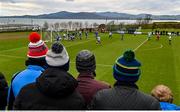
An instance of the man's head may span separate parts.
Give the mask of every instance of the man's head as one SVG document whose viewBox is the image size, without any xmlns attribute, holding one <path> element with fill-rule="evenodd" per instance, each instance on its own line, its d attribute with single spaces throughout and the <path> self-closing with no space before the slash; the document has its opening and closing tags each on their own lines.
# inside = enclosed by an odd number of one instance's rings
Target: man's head
<svg viewBox="0 0 180 112">
<path fill-rule="evenodd" d="M 57 42 L 55 43 L 54 43 L 49 51 L 47 52 L 46 59 L 47 64 L 52 67 L 56 67 L 64 70 L 67 71 L 69 70 L 69 56 L 64 46 L 61 44 Z"/>
<path fill-rule="evenodd" d="M 82 72 L 96 73 L 95 72 L 96 66 L 96 62 L 94 54 L 88 50 L 83 50 L 79 52 L 76 57 L 76 67 L 77 71 L 81 73 Z"/>
<path fill-rule="evenodd" d="M 154 88 L 153 89 L 151 92 L 152 97 L 153 96 L 161 102 L 167 102 L 172 103 L 173 101 L 173 95 L 171 90 L 169 90 L 171 89 L 164 85 L 158 85 Z"/>
<path fill-rule="evenodd" d="M 119 57 L 116 61 L 113 67 L 113 74 L 115 79 L 120 82 L 130 83 L 134 83 L 138 80 L 141 73 L 140 70 L 141 63 L 139 62 L 135 59 L 135 55 L 133 51 L 129 50 L 125 52 L 124 52 L 123 56 Z"/>
</svg>

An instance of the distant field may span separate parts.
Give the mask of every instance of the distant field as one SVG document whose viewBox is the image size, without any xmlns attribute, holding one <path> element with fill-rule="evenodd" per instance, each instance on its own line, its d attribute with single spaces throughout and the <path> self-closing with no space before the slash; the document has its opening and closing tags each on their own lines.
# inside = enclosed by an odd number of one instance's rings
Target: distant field
<svg viewBox="0 0 180 112">
<path fill-rule="evenodd" d="M 78 74 L 75 68 L 75 57 L 78 52 L 83 49 L 87 49 L 92 51 L 96 55 L 97 69 L 97 75 L 96 79 L 108 82 L 112 85 L 115 81 L 112 75 L 112 67 L 116 59 L 127 49 L 136 50 L 136 57 L 141 61 L 142 65 L 141 69 L 142 73 L 140 79 L 138 83 L 140 90 L 145 91 L 143 92 L 149 93 L 154 86 L 158 84 L 164 84 L 170 87 L 173 91 L 175 98 L 175 103 L 180 105 L 180 51 L 179 53 L 180 45 L 180 37 L 174 37 L 172 41 L 172 45 L 168 45 L 168 40 L 166 36 L 161 37 L 160 41 L 156 41 L 154 37 L 149 41 L 145 42 L 147 35 L 136 35 L 138 36 L 130 35 L 125 35 L 124 41 L 120 41 L 120 35 L 116 34 L 112 36 L 114 37 L 111 39 L 108 38 L 108 34 L 100 34 L 102 41 L 102 45 L 96 45 L 95 39 L 93 34 L 90 34 L 90 38 L 88 39 L 83 38 L 83 40 L 67 41 L 63 41 L 64 46 L 65 45 L 70 56 L 71 63 L 70 71 L 76 78 Z M 27 37 L 28 37 L 29 32 L 22 32 L 18 33 L 0 33 L 0 71 L 4 73 L 9 83 L 12 76 L 15 72 L 23 70 L 25 68 L 25 64 L 24 64 L 26 57 L 28 41 Z M 50 43 L 47 44 L 50 46 Z"/>
</svg>

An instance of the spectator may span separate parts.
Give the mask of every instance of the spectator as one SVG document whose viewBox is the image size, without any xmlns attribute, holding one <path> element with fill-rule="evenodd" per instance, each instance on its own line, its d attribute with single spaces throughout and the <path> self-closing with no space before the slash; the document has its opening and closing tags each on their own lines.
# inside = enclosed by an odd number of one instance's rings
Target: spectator
<svg viewBox="0 0 180 112">
<path fill-rule="evenodd" d="M 86 105 L 90 104 L 91 101 L 93 97 L 97 92 L 98 91 L 104 89 L 110 88 L 110 85 L 96 80 L 94 78 L 96 75 L 95 71 L 96 67 L 96 62 L 95 57 L 93 53 L 87 50 L 83 50 L 79 52 L 76 57 L 76 68 L 79 73 L 80 73 L 77 79 L 78 81 L 78 85 L 77 89 L 81 94 L 84 98 L 86 102 Z"/>
<path fill-rule="evenodd" d="M 8 84 L 3 74 L 0 72 L 0 110 L 5 110 L 7 105 L 7 100 L 8 88 Z"/>
<path fill-rule="evenodd" d="M 122 57 L 118 58 L 113 68 L 113 73 L 114 77 L 117 81 L 114 85 L 114 87 L 115 88 L 102 90 L 98 92 L 97 93 L 94 98 L 92 102 L 91 108 L 94 109 L 100 109 L 123 110 L 155 110 L 160 109 L 160 107 L 159 103 L 156 99 L 149 95 L 147 95 L 139 91 L 137 85 L 135 84 L 138 80 L 141 74 L 140 69 L 141 64 L 135 59 L 135 55 L 133 51 L 129 50 L 130 51 L 126 51 Z"/>
<path fill-rule="evenodd" d="M 180 107 L 179 107 L 174 104 L 172 104 L 173 102 L 173 94 L 171 90 L 167 86 L 163 85 L 158 85 L 151 91 L 151 95 L 155 97 L 156 99 L 160 101 L 160 105 L 162 110 L 180 110 Z"/>
<path fill-rule="evenodd" d="M 54 43 L 56 44 L 53 44 L 51 50 L 48 51 L 46 58 L 46 60 L 49 66 L 49 68 L 44 71 L 36 80 L 36 82 L 28 85 L 23 88 L 20 92 L 15 101 L 14 105 L 14 109 L 17 110 L 77 110 L 84 109 L 85 106 L 84 101 L 82 97 L 76 90 L 78 83 L 73 77 L 70 73 L 66 72 L 69 70 L 69 57 L 65 47 L 58 43 Z"/>
<path fill-rule="evenodd" d="M 46 53 L 48 50 L 48 49 L 44 42 L 40 39 L 40 35 L 38 33 L 34 32 L 30 34 L 29 37 L 30 42 L 28 46 L 29 48 L 28 55 L 27 53 L 28 58 L 25 63 L 27 67 L 26 69 L 20 72 L 15 74 L 12 79 L 11 81 L 11 85 L 8 94 L 8 109 L 11 110 L 13 106 L 13 103 L 15 98 L 18 94 L 22 87 L 30 83 L 35 82 L 36 78 L 44 71 L 47 65 L 45 59 Z"/>
</svg>

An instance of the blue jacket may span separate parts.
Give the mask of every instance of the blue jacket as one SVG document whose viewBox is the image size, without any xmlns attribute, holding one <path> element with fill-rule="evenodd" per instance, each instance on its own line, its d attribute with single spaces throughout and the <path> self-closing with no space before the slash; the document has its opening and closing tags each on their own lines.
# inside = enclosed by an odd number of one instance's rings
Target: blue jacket
<svg viewBox="0 0 180 112">
<path fill-rule="evenodd" d="M 10 109 L 11 111 L 13 104 L 15 98 L 23 87 L 28 84 L 35 82 L 37 77 L 41 76 L 40 75 L 45 69 L 40 66 L 36 65 L 29 65 L 26 67 L 28 68 L 23 71 L 19 73 L 14 75 L 12 80 L 11 83 L 10 90 L 9 88 L 8 95 L 8 109 Z"/>
<path fill-rule="evenodd" d="M 161 109 L 164 110 L 180 110 L 180 107 L 174 104 L 173 104 L 166 102 L 160 102 Z"/>
</svg>

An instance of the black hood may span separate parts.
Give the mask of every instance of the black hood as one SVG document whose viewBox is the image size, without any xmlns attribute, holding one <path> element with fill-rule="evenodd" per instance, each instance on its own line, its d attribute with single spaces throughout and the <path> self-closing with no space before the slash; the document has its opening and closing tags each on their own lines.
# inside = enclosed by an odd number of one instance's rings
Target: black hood
<svg viewBox="0 0 180 112">
<path fill-rule="evenodd" d="M 75 78 L 71 75 L 65 71 L 61 70 L 62 69 L 53 68 L 49 68 L 45 70 L 36 80 L 36 85 L 41 92 L 47 96 L 52 97 L 61 98 L 69 95 L 73 93 L 73 92 L 76 88 L 78 84 Z"/>
</svg>

